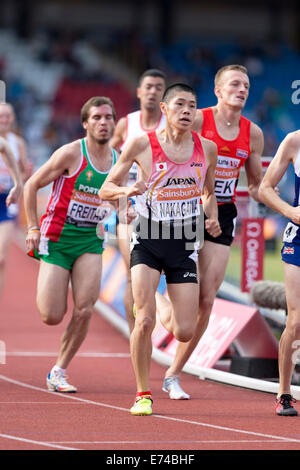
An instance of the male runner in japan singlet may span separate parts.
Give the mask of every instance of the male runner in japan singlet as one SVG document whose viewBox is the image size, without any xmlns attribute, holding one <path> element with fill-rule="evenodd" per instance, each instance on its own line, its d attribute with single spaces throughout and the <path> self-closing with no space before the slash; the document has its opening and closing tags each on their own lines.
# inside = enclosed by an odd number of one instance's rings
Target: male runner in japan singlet
<svg viewBox="0 0 300 470">
<path fill-rule="evenodd" d="M 191 131 L 196 113 L 197 96 L 194 90 L 186 84 L 174 84 L 166 89 L 160 105 L 166 117 L 166 126 L 164 130 L 156 132 L 134 139 L 121 154 L 120 158 L 110 173 L 99 194 L 102 200 L 115 200 L 136 196 L 136 209 L 139 219 L 131 240 L 131 271 L 133 296 L 136 307 L 136 321 L 130 338 L 132 361 L 136 379 L 137 391 L 136 400 L 130 411 L 132 415 L 150 415 L 152 411 L 152 395 L 149 389 L 149 375 L 152 343 L 151 336 L 156 320 L 156 293 L 162 269 L 166 273 L 167 288 L 173 312 L 167 320 L 160 318 L 168 331 L 181 341 L 188 341 L 193 335 L 198 312 L 199 292 L 197 280 L 197 266 L 198 250 L 201 240 L 201 199 L 207 217 L 206 228 L 213 237 L 220 235 L 220 228 L 217 219 L 217 206 L 214 191 L 214 174 L 216 165 L 217 149 L 215 144 Z M 132 186 L 123 186 L 123 182 L 134 161 L 139 167 L 139 180 Z M 189 298 L 189 307 L 188 312 L 185 305 Z"/>
<path fill-rule="evenodd" d="M 201 198 L 207 166 L 203 151 L 202 145 L 197 133 L 193 132 L 194 150 L 190 159 L 183 163 L 176 163 L 168 158 L 158 140 L 156 132 L 148 133 L 152 154 L 152 170 L 147 183 L 147 189 L 144 194 L 136 197 L 136 210 L 139 215 L 137 226 L 133 234 L 131 244 L 131 267 L 142 262 L 160 271 L 164 270 L 167 283 L 184 282 L 197 282 L 197 264 L 198 252 L 203 241 L 203 215 Z"/>
</svg>

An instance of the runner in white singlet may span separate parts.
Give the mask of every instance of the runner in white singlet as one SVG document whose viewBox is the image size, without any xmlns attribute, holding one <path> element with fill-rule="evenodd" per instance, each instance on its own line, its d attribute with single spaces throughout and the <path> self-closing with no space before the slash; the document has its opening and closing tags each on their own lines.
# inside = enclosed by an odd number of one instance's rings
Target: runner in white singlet
<svg viewBox="0 0 300 470">
<path fill-rule="evenodd" d="M 0 294 L 3 288 L 5 273 L 5 266 L 10 244 L 13 239 L 13 231 L 15 227 L 15 221 L 17 220 L 19 212 L 19 206 L 17 203 L 21 194 L 18 189 L 18 196 L 11 198 L 11 191 L 15 192 L 15 178 L 13 181 L 11 170 L 7 165 L 7 161 L 3 157 L 0 152 Z M 3 102 L 0 105 L 0 136 L 6 141 L 11 152 L 19 174 L 21 179 L 21 187 L 27 178 L 26 169 L 27 158 L 26 155 L 26 146 L 23 138 L 19 136 L 13 131 L 15 119 L 15 114 L 12 106 L 9 103 Z"/>
<path fill-rule="evenodd" d="M 155 69 L 149 69 L 142 74 L 139 80 L 139 84 L 137 90 L 137 97 L 140 102 L 140 110 L 135 111 L 120 119 L 116 126 L 114 134 L 110 145 L 117 150 L 123 151 L 128 143 L 134 138 L 144 135 L 151 131 L 160 130 L 165 127 L 165 115 L 161 112 L 160 103 L 165 87 L 165 75 L 162 71 Z M 132 331 L 134 325 L 133 308 L 133 302 L 131 284 L 130 261 L 130 252 L 129 248 L 131 235 L 133 230 L 133 225 L 123 223 L 117 220 L 117 232 L 120 251 L 123 257 L 126 266 L 127 280 L 124 296 L 124 305 L 130 331 Z M 138 177 L 138 167 L 135 162 L 130 169 L 126 184 L 130 185 L 135 183 Z"/>
</svg>

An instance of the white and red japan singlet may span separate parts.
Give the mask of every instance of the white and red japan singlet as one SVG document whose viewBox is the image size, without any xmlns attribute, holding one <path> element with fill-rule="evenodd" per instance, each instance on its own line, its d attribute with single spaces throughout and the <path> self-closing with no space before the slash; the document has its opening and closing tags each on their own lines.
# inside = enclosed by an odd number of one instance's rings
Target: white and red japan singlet
<svg viewBox="0 0 300 470">
<path fill-rule="evenodd" d="M 201 198 L 207 167 L 206 161 L 200 138 L 196 132 L 192 132 L 194 143 L 194 148 L 192 156 L 185 162 L 179 163 L 172 161 L 164 152 L 157 138 L 156 132 L 147 133 L 150 141 L 152 152 L 152 170 L 148 180 L 148 188 L 144 194 L 136 197 L 136 210 L 138 214 L 146 218 L 150 218 L 154 221 L 161 222 L 184 220 L 196 216 L 200 214 Z"/>
</svg>

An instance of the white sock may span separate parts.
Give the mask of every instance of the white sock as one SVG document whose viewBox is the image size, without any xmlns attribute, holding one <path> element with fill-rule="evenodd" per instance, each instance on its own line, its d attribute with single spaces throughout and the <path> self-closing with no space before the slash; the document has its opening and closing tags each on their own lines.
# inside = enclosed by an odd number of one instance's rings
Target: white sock
<svg viewBox="0 0 300 470">
<path fill-rule="evenodd" d="M 51 370 L 51 374 L 54 373 L 61 375 L 65 375 L 66 369 L 63 369 L 59 367 L 56 364 Z"/>
</svg>

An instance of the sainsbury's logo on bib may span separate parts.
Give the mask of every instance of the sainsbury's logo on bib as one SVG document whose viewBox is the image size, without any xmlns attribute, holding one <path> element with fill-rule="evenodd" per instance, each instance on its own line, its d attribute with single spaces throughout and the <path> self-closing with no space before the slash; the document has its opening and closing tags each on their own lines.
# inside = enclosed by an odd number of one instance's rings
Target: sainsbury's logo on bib
<svg viewBox="0 0 300 470">
<path fill-rule="evenodd" d="M 165 162 L 159 162 L 161 163 L 156 163 L 156 171 L 166 171 L 167 169 L 167 163 Z"/>
</svg>

